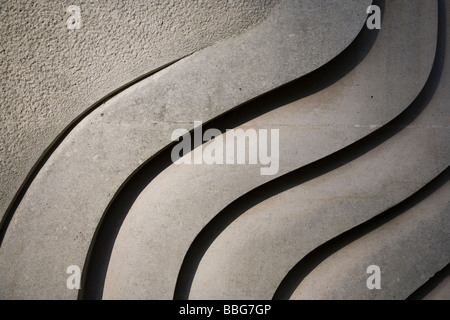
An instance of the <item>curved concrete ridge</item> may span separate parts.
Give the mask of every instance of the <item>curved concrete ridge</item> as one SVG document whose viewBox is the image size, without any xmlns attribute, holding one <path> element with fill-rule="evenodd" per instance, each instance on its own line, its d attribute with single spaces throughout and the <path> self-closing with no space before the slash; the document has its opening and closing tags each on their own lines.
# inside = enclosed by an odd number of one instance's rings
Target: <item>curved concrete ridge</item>
<svg viewBox="0 0 450 320">
<path fill-rule="evenodd" d="M 373 48 L 368 55 L 355 69 L 333 85 L 313 95 L 276 109 L 246 123 L 240 128 L 280 128 L 280 170 L 277 176 L 259 176 L 259 166 L 238 166 L 182 165 L 169 167 L 150 183 L 135 202 L 122 225 L 109 262 L 103 297 L 107 299 L 171 299 L 177 276 L 185 255 L 194 238 L 211 219 L 226 206 L 241 195 L 267 181 L 325 156 L 357 140 L 395 117 L 411 103 L 423 86 L 431 69 L 435 52 L 436 36 L 430 38 L 429 30 L 436 29 L 437 5 L 426 6 L 418 1 L 388 3 L 382 29 Z M 416 19 L 413 13 L 421 12 L 419 28 L 412 30 L 411 26 Z M 402 59 L 407 51 L 413 60 Z M 423 68 L 424 74 L 410 68 Z M 391 63 L 384 64 L 389 54 Z M 414 79 L 410 83 L 404 79 Z M 404 13 L 398 16 L 400 9 Z M 185 195 L 181 200 L 179 194 Z M 415 78 L 419 74 L 424 77 Z M 219 291 L 225 288 L 217 287 Z M 379 125 L 371 127 L 375 123 Z"/>
<path fill-rule="evenodd" d="M 363 156 L 333 171 L 266 200 L 248 210 L 225 229 L 211 245 L 201 261 L 194 279 L 189 297 L 193 299 L 270 299 L 283 278 L 301 258 L 323 243 L 388 209 L 413 194 L 450 165 L 450 140 L 449 119 L 447 102 L 450 98 L 450 93 L 446 87 L 450 77 L 450 67 L 445 64 L 440 83 L 432 99 L 420 116 L 397 134 Z M 447 38 L 445 51 L 448 58 L 450 45 Z M 431 240 L 433 235 L 429 233 Z"/>
<path fill-rule="evenodd" d="M 0 216 L 4 213 L 18 189 L 22 195 L 22 183 L 29 175 L 35 173 L 35 163 L 41 161 L 41 157 L 77 116 L 89 111 L 97 102 L 116 89 L 158 68 L 226 38 L 238 35 L 263 21 L 282 0 L 251 0 L 203 1 L 179 0 L 151 1 L 147 0 L 119 1 L 104 0 L 62 1 L 35 0 L 31 1 L 2 1 L 0 9 L 0 68 L 2 76 L 0 80 L 0 100 L 2 104 L 0 111 Z M 80 5 L 82 25 L 80 30 L 68 30 L 66 23 L 69 16 L 65 9 L 71 4 Z"/>
<path fill-rule="evenodd" d="M 101 0 L 59 1 L 36 0 L 32 1 L 2 1 L 0 9 L 0 68 L 2 76 L 0 80 L 0 100 L 2 104 L 0 111 L 0 215 L 3 215 L 18 189 L 22 195 L 21 185 L 31 170 L 35 173 L 34 164 L 41 161 L 41 157 L 76 117 L 86 112 L 111 92 L 160 67 L 227 38 L 238 35 L 264 20 L 282 0 L 251 0 L 203 1 L 181 0 L 151 1 L 146 0 L 122 1 Z M 66 10 L 70 3 L 80 6 L 82 25 L 80 30 L 68 30 L 66 23 L 69 16 Z"/>
<path fill-rule="evenodd" d="M 244 213 L 221 234 L 209 248 L 198 267 L 189 298 L 194 299 L 270 299 L 286 274 L 303 257 L 318 246 L 341 233 L 373 217 L 408 197 L 433 178 L 450 163 L 450 155 L 441 150 L 448 145 L 449 137 L 448 129 L 435 129 L 419 127 L 406 129 L 399 135 L 367 155 L 337 170 L 263 202 Z M 435 137 L 437 142 L 418 151 L 416 143 L 421 137 L 428 141 Z M 433 163 L 432 169 L 422 169 L 425 164 Z M 437 162 L 435 156 L 442 156 Z"/>
<path fill-rule="evenodd" d="M 4 238 L 0 252 L 0 284 L 2 298 L 73 299 L 77 293 L 66 288 L 66 268 L 71 265 L 83 266 L 88 248 L 96 227 L 111 198 L 130 174 L 140 165 L 168 144 L 173 130 L 190 125 L 195 120 L 209 120 L 242 103 L 310 72 L 333 58 L 352 42 L 364 24 L 369 0 L 323 1 L 319 4 L 312 0 L 286 0 L 263 22 L 253 29 L 235 38 L 229 39 L 194 54 L 133 86 L 110 100 L 83 120 L 52 155 L 32 183 L 16 211 Z"/>
<path fill-rule="evenodd" d="M 290 299 L 328 299 L 338 300 L 343 299 L 373 299 L 394 300 L 405 299 L 436 273 L 446 266 L 450 260 L 450 201 L 448 196 L 450 192 L 450 180 L 430 196 L 418 204 L 387 223 L 346 246 L 326 259 L 304 278 Z M 368 290 L 366 283 L 371 274 L 366 273 L 368 267 L 373 265 L 380 267 L 381 275 L 381 290 Z"/>
</svg>

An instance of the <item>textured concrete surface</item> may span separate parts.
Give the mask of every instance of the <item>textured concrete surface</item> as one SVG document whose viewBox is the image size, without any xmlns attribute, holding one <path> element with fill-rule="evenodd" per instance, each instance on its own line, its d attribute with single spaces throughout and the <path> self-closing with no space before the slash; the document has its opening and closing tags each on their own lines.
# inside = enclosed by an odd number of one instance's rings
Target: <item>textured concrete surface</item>
<svg viewBox="0 0 450 320">
<path fill-rule="evenodd" d="M 0 69 L 2 76 L 0 80 L 1 91 L 0 130 L 0 214 L 2 215 L 25 178 L 42 153 L 71 121 L 106 95 L 140 76 L 174 60 L 206 47 L 218 41 L 238 34 L 264 20 L 280 0 L 180 1 L 152 1 L 142 0 L 134 1 L 84 0 L 75 2 L 81 9 L 82 29 L 69 31 L 65 24 L 69 16 L 65 9 L 74 1 L 39 1 L 3 1 L 0 5 Z"/>
<path fill-rule="evenodd" d="M 274 296 L 295 299 L 402 299 L 408 297 L 447 299 L 450 243 L 449 214 L 450 115 L 448 105 L 450 0 L 395 0 L 374 2 L 385 9 L 380 31 L 364 29 L 368 0 L 349 0 L 191 1 L 113 1 L 81 1 L 83 29 L 67 31 L 65 8 L 71 3 L 39 1 L 33 3 L 0 1 L 0 17 L 2 85 L 1 138 L 0 216 L 35 160 L 67 124 L 107 94 L 108 98 L 80 120 L 41 164 L 14 211 L 3 240 L 0 233 L 0 299 L 78 299 L 95 298 L 158 299 L 184 298 L 197 299 L 269 299 Z M 261 176 L 259 165 L 171 165 L 169 144 L 172 130 L 191 127 L 199 120 L 212 122 L 214 128 L 280 129 L 280 170 L 275 176 Z M 79 265 L 86 278 L 81 292 L 66 288 L 67 266 Z M 367 265 L 381 266 L 381 291 L 366 288 Z M 145 78 L 139 76 L 183 56 L 181 60 Z M 218 139 L 203 144 L 203 148 L 217 143 Z M 135 79 L 126 89 L 119 87 Z"/>
<path fill-rule="evenodd" d="M 280 128 L 280 175 L 319 159 L 342 148 L 383 125 L 408 107 L 424 86 L 434 61 L 437 29 L 437 6 L 430 7 L 418 1 L 410 3 L 399 1 L 387 4 L 383 27 L 369 55 L 353 70 L 339 81 L 315 94 L 277 109 L 246 123 L 240 128 Z M 105 299 L 122 298 L 171 298 L 180 268 L 186 253 L 195 237 L 216 214 L 237 198 L 273 177 L 259 176 L 259 166 L 231 166 L 188 165 L 184 166 L 172 166 L 159 175 L 142 193 L 129 212 L 116 241 L 109 265 L 104 294 Z M 199 268 L 197 281 L 203 281 L 201 285 L 194 283 L 192 298 L 254 298 L 270 299 L 286 270 L 274 262 L 272 270 L 266 272 L 271 276 L 261 277 L 261 269 L 244 258 L 252 256 L 247 252 L 229 254 L 228 248 L 240 246 L 245 239 L 259 233 L 254 230 L 261 227 L 262 233 L 271 234 L 275 228 L 273 221 L 265 216 L 260 219 L 259 211 L 265 211 L 258 207 L 252 217 L 260 222 L 253 221 L 237 231 L 231 226 L 223 245 L 207 258 L 208 262 Z M 246 289 L 253 287 L 247 294 L 229 289 L 233 286 L 234 281 L 238 281 Z M 255 289 L 255 277 L 268 284 L 272 282 L 272 288 Z M 226 267 L 240 264 L 237 259 L 242 261 L 241 268 L 232 275 L 226 273 Z M 289 261 L 283 257 L 272 257 L 267 252 L 266 261 Z M 416 21 L 415 12 L 420 12 L 420 21 L 413 30 L 410 26 Z M 376 156 L 372 163 L 385 163 Z M 310 192 L 306 194 L 313 199 L 319 196 Z M 291 218 L 284 226 L 289 227 L 295 219 Z M 296 261 L 293 247 L 290 255 Z M 215 199 L 210 203 L 205 204 L 206 199 Z M 406 52 L 411 59 L 403 59 Z M 300 199 L 308 199 L 304 196 L 295 195 Z M 287 222 L 280 218 L 279 225 Z M 399 17 L 398 10 L 404 10 Z M 401 189 L 406 186 L 395 185 Z M 276 211 L 283 212 L 285 208 Z"/>
<path fill-rule="evenodd" d="M 1 283 L 3 298 L 73 298 L 78 294 L 65 288 L 66 267 L 75 263 L 82 267 L 95 229 L 110 199 L 125 179 L 143 162 L 169 143 L 170 133 L 175 129 L 186 126 L 196 120 L 208 120 L 252 98 L 297 78 L 319 67 L 337 55 L 354 39 L 364 23 L 365 11 L 370 1 L 325 1 L 321 3 L 306 1 L 285 1 L 265 20 L 256 27 L 237 37 L 229 39 L 196 53 L 130 88 L 107 102 L 80 123 L 53 154 L 34 180 L 16 211 L 3 241 L 0 261 Z"/>
<path fill-rule="evenodd" d="M 406 298 L 437 272 L 447 265 L 450 260 L 450 232 L 448 228 L 450 224 L 450 202 L 448 196 L 450 192 L 450 181 L 426 199 L 396 218 L 348 245 L 318 265 L 301 283 L 294 293 L 291 299 L 330 299 L 334 300 L 343 299 L 370 299 L 397 300 Z M 381 289 L 368 290 L 366 284 L 367 279 L 370 275 L 366 273 L 367 266 L 378 265 L 381 271 Z"/>
</svg>

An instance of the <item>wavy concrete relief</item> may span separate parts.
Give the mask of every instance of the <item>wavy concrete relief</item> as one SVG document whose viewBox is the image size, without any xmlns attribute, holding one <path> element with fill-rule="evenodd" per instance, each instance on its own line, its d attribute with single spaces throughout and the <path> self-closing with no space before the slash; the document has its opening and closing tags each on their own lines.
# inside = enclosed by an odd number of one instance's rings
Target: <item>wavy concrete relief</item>
<svg viewBox="0 0 450 320">
<path fill-rule="evenodd" d="M 58 9 L 47 3 L 28 5 L 20 10 L 44 12 L 42 20 L 51 28 L 62 28 L 58 34 L 41 33 L 47 47 L 35 49 L 41 56 L 24 55 L 16 37 L 27 22 L 2 21 L 2 32 L 11 36 L 1 47 L 8 60 L 1 65 L 10 76 L 5 82 L 2 141 L 2 213 L 0 237 L 0 299 L 124 299 L 155 300 L 186 299 L 241 300 L 450 299 L 448 275 L 450 244 L 448 169 L 450 162 L 448 36 L 449 1 L 278 0 L 274 1 L 224 2 L 206 6 L 199 1 L 188 7 L 184 2 L 89 3 L 80 4 L 84 24 L 76 31 L 65 26 L 67 14 L 57 19 Z M 16 92 L 26 81 L 20 62 L 29 57 L 34 62 L 39 81 L 31 84 L 28 99 Z M 81 289 L 69 288 L 67 267 L 79 266 Z M 101 23 L 105 10 L 111 10 L 115 29 L 108 31 Z M 380 28 L 369 27 L 373 7 L 379 8 Z M 19 9 L 10 3 L 1 7 L 0 13 L 6 18 Z M 79 41 L 84 49 L 75 68 L 73 50 Z M 371 289 L 369 281 L 378 275 L 382 287 Z M 214 150 L 215 163 L 207 162 L 206 151 Z M 229 153 L 228 141 L 243 142 Z M 143 14 L 149 10 L 156 12 L 151 23 Z M 59 42 L 65 37 L 72 37 L 67 48 Z M 381 272 L 373 277 L 367 270 L 374 267 Z M 262 133 L 271 134 L 264 145 Z M 177 149 L 188 140 L 182 154 Z M 61 73 L 71 74 L 62 80 Z"/>
</svg>

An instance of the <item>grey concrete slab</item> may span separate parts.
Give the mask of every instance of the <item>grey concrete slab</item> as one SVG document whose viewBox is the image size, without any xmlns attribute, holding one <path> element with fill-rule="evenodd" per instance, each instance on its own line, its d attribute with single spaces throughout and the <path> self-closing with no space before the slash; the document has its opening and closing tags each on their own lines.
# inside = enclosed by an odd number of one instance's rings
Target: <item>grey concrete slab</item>
<svg viewBox="0 0 450 320">
<path fill-rule="evenodd" d="M 300 1 L 285 1 L 265 20 L 256 27 L 237 37 L 226 40 L 196 53 L 163 70 L 114 97 L 89 115 L 75 128 L 52 155 L 32 183 L 15 213 L 0 250 L 0 291 L 3 298 L 42 298 L 75 299 L 77 292 L 66 289 L 66 269 L 70 264 L 82 267 L 95 229 L 111 198 L 130 174 L 140 165 L 168 144 L 172 130 L 189 125 L 195 120 L 208 120 L 250 99 L 310 72 L 336 56 L 353 40 L 365 22 L 366 8 L 372 2 L 349 0 L 337 2 L 304 0 Z"/>
<path fill-rule="evenodd" d="M 355 141 L 383 125 L 404 110 L 414 99 L 422 88 L 429 74 L 434 57 L 436 40 L 429 32 L 437 26 L 437 6 L 429 7 L 419 2 L 409 3 L 405 10 L 405 2 L 388 3 L 383 27 L 371 52 L 355 69 L 333 85 L 315 94 L 277 109 L 246 123 L 240 128 L 280 128 L 280 175 L 319 159 Z M 139 197 L 129 212 L 117 238 L 108 268 L 104 294 L 105 299 L 123 298 L 146 299 L 171 298 L 183 259 L 194 238 L 211 219 L 226 206 L 241 195 L 274 177 L 259 176 L 259 166 L 231 166 L 187 165 L 183 166 L 171 166 L 152 181 Z M 271 298 L 269 289 L 262 297 L 263 288 L 243 296 L 241 292 L 227 292 L 228 274 L 222 274 L 222 264 L 235 265 L 239 255 L 227 256 L 227 246 L 231 243 L 238 245 L 256 231 L 247 224 L 241 232 L 249 234 L 241 237 L 238 233 L 232 233 L 223 246 L 213 254 L 210 263 L 221 261 L 212 267 L 209 263 L 201 270 L 212 270 L 205 278 L 205 287 L 199 286 L 194 293 L 206 297 L 219 298 L 212 291 L 222 292 L 226 298 Z M 242 277 L 242 282 L 259 277 L 252 265 L 243 265 L 239 272 Z M 262 277 L 261 281 L 273 282 L 272 295 L 284 273 L 273 280 Z M 411 26 L 419 16 L 421 21 L 418 28 L 412 31 Z M 264 216 L 258 224 L 259 228 L 270 220 Z M 406 52 L 414 60 L 403 59 Z M 277 232 L 267 230 L 271 225 L 262 229 L 270 234 Z M 416 67 L 423 68 L 424 72 L 413 71 Z M 258 211 L 254 211 L 253 218 L 258 220 Z M 308 202 L 314 201 L 301 196 L 301 200 Z M 425 39 L 429 41 L 427 46 L 423 46 Z M 401 8 L 404 14 L 397 15 Z M 269 272 L 267 278 L 275 276 Z M 292 224 L 290 219 L 286 227 Z M 420 73 L 421 79 L 415 78 Z M 423 183 L 428 177 L 417 184 Z"/>
<path fill-rule="evenodd" d="M 448 264 L 450 260 L 450 201 L 448 196 L 450 192 L 450 181 L 417 205 L 387 223 L 341 249 L 321 263 L 302 281 L 290 299 L 331 299 L 335 300 L 344 299 L 371 299 L 394 300 L 405 299 L 435 274 Z M 367 279 L 372 275 L 367 273 L 367 268 L 373 265 L 380 267 L 380 289 L 369 290 L 367 286 Z"/>
<path fill-rule="evenodd" d="M 263 21 L 281 0 L 239 0 L 204 2 L 200 1 L 157 1 L 139 0 L 131 1 L 105 0 L 55 1 L 37 0 L 33 1 L 2 1 L 0 9 L 0 69 L 2 76 L 0 80 L 0 100 L 2 104 L 0 111 L 0 219 L 25 178 L 42 154 L 56 138 L 75 118 L 114 90 L 163 65 L 211 45 L 219 41 L 239 34 Z M 70 15 L 65 11 L 69 5 L 79 5 L 81 12 L 81 30 L 69 30 L 65 24 Z"/>
</svg>

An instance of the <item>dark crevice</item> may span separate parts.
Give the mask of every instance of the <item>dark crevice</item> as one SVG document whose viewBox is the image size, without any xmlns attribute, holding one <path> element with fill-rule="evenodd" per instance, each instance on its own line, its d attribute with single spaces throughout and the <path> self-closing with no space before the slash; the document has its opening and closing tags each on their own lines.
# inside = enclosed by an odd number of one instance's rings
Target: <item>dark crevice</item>
<svg viewBox="0 0 450 320">
<path fill-rule="evenodd" d="M 5 235 L 13 216 L 24 196 L 26 192 L 37 175 L 53 153 L 61 144 L 76 126 L 95 110 L 113 97 L 139 82 L 186 57 L 183 57 L 155 69 L 133 80 L 110 93 L 88 108 L 78 116 L 67 126 L 61 132 L 47 148 L 42 154 L 30 171 L 19 188 L 5 212 L 4 216 L 0 222 L 0 248 L 1 246 Z"/>
<path fill-rule="evenodd" d="M 398 116 L 386 125 L 339 151 L 262 185 L 245 194 L 230 204 L 211 220 L 208 224 L 197 236 L 187 252 L 178 277 L 174 298 L 184 300 L 188 298 L 193 279 L 199 264 L 206 251 L 215 239 L 234 221 L 242 214 L 254 206 L 269 198 L 336 169 L 354 160 L 372 150 L 401 131 L 419 116 L 429 103 L 434 95 L 439 84 L 445 61 L 446 22 L 444 0 L 439 0 L 438 37 L 435 58 L 430 75 L 424 87 L 412 104 Z"/>
<path fill-rule="evenodd" d="M 227 129 L 236 127 L 268 112 L 282 106 L 318 92 L 333 84 L 350 72 L 364 59 L 376 41 L 378 30 L 370 30 L 363 28 L 360 33 L 350 45 L 340 54 L 331 61 L 311 73 L 249 101 L 203 124 L 202 132 L 212 128 L 216 128 L 223 132 Z M 114 244 L 121 226 L 130 208 L 138 196 L 143 190 L 155 177 L 172 164 L 171 151 L 177 142 L 174 142 L 149 159 L 130 176 L 116 193 L 106 209 L 96 230 L 86 259 L 82 277 L 81 288 L 78 295 L 78 299 L 101 299 L 108 265 Z M 378 0 L 373 3 L 378 5 L 384 13 L 385 0 Z M 189 135 L 194 142 L 194 131 L 190 131 Z"/>
<path fill-rule="evenodd" d="M 328 241 L 315 249 L 305 256 L 296 266 L 292 268 L 280 284 L 273 297 L 274 300 L 282 300 L 289 299 L 300 284 L 305 278 L 309 274 L 318 266 L 329 257 L 353 242 L 382 226 L 397 217 L 403 214 L 408 210 L 412 208 L 424 200 L 441 187 L 448 182 L 450 175 L 450 169 L 448 166 L 441 174 L 417 192 L 405 200 L 393 207 L 360 225 Z"/>
<path fill-rule="evenodd" d="M 435 289 L 446 279 L 450 278 L 450 265 L 449 263 L 446 267 L 437 273 L 428 281 L 407 298 L 407 300 L 422 300 Z"/>
</svg>

